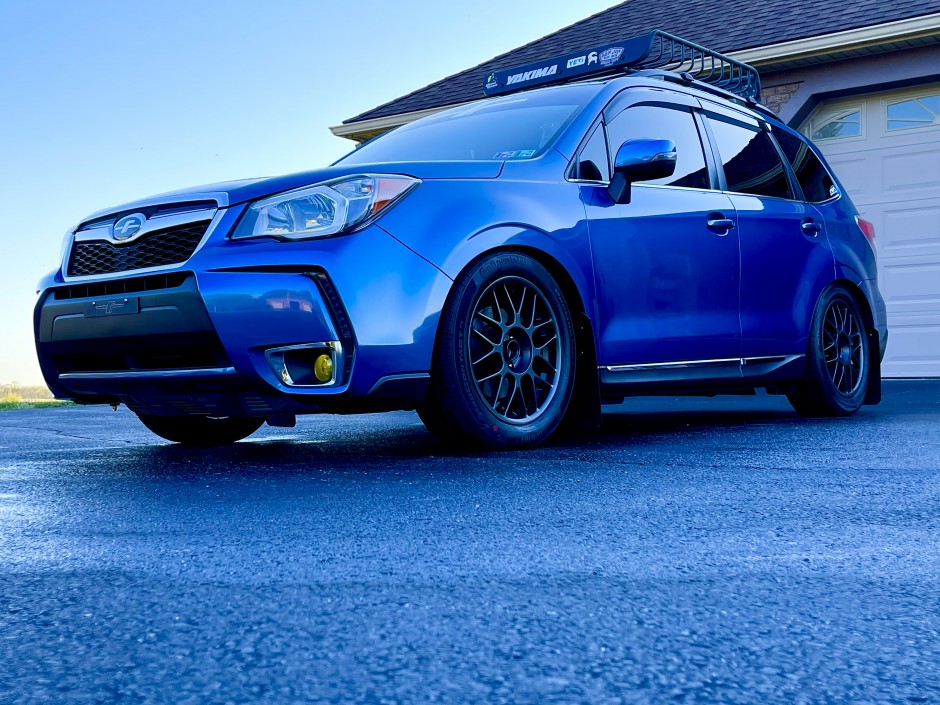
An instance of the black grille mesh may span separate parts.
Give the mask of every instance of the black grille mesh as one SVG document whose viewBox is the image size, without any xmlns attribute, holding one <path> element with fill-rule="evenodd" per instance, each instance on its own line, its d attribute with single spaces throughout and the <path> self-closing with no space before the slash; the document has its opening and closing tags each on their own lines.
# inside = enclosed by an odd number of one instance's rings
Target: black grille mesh
<svg viewBox="0 0 940 705">
<path fill-rule="evenodd" d="M 190 258 L 207 230 L 209 221 L 187 225 L 185 227 L 153 232 L 127 245 L 116 245 L 106 241 L 77 242 L 73 245 L 68 264 L 68 275 L 75 276 L 114 273 L 130 271 L 153 267 L 183 263 Z"/>
</svg>

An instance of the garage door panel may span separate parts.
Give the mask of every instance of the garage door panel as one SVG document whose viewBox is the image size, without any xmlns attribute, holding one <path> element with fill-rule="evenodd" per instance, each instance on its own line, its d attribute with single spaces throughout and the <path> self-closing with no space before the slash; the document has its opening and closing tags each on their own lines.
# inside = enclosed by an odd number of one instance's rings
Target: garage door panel
<svg viewBox="0 0 940 705">
<path fill-rule="evenodd" d="M 880 188 L 874 188 L 865 174 L 871 170 L 866 159 L 851 155 L 835 156 L 827 158 L 836 175 L 851 198 L 855 201 L 880 193 Z"/>
<path fill-rule="evenodd" d="M 918 319 L 911 319 L 911 324 L 897 324 L 890 329 L 886 354 L 882 369 L 890 376 L 897 377 L 925 377 L 940 376 L 940 326 L 919 324 L 917 320 L 930 321 L 930 317 L 922 317 Z"/>
<path fill-rule="evenodd" d="M 927 257 L 933 255 L 940 255 L 940 203 L 926 202 L 917 202 L 911 204 L 908 208 L 891 210 L 885 209 L 879 214 L 881 222 L 876 224 L 877 241 L 879 253 L 884 260 L 897 256 L 910 257 Z"/>
<path fill-rule="evenodd" d="M 909 309 L 915 306 L 927 313 L 936 312 L 940 313 L 940 262 L 929 264 L 914 264 L 901 262 L 896 264 L 883 264 L 880 279 L 885 300 L 890 312 L 902 313 L 901 309 Z"/>
<path fill-rule="evenodd" d="M 926 190 L 935 190 L 940 191 L 940 149 L 926 150 L 896 154 L 890 154 L 882 156 L 883 188 L 886 194 L 900 194 L 905 195 Z"/>
</svg>

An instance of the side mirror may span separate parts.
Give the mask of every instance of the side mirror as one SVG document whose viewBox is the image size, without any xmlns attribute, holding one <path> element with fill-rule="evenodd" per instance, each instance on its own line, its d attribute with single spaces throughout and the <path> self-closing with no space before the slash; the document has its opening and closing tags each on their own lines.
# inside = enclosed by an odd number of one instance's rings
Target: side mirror
<svg viewBox="0 0 940 705">
<path fill-rule="evenodd" d="M 670 176 L 674 173 L 677 159 L 676 145 L 672 140 L 660 139 L 635 139 L 624 142 L 616 154 L 613 177 L 608 188 L 608 193 L 615 202 L 621 204 L 629 203 L 631 199 L 630 185 L 634 182 L 654 180 Z"/>
</svg>

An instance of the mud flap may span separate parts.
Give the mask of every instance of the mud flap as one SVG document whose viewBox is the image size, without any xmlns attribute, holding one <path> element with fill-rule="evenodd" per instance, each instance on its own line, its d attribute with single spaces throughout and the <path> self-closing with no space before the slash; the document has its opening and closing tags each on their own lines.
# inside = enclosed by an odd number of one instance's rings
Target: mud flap
<svg viewBox="0 0 940 705">
<path fill-rule="evenodd" d="M 871 329 L 868 333 L 868 351 L 871 362 L 869 373 L 868 389 L 863 404 L 868 405 L 875 405 L 881 402 L 882 398 L 882 383 L 881 368 L 882 352 L 878 332 Z"/>
</svg>

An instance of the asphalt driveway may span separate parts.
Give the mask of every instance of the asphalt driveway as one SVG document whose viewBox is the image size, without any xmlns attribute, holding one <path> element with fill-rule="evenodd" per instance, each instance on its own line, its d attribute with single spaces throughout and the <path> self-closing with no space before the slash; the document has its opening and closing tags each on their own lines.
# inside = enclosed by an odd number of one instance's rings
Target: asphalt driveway
<svg viewBox="0 0 940 705">
<path fill-rule="evenodd" d="M 454 456 L 434 441 L 413 414 L 303 418 L 295 429 L 263 429 L 250 440 L 222 450 L 186 450 L 161 443 L 124 410 L 69 408 L 0 413 L 0 703 L 669 703 L 940 703 L 940 383 L 891 382 L 884 403 L 844 420 L 801 420 L 779 397 L 636 400 L 609 410 L 602 433 L 528 452 Z"/>
</svg>

